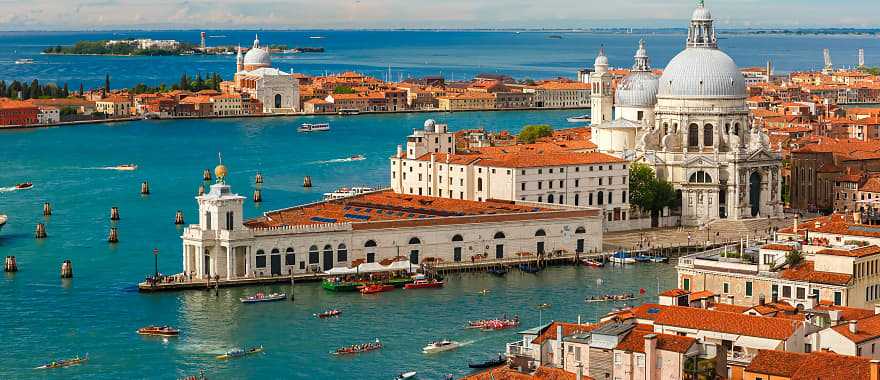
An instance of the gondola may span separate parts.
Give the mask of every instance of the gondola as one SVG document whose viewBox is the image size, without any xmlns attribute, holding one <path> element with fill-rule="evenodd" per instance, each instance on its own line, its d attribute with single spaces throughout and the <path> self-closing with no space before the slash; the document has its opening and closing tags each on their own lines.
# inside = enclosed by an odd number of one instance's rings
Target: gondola
<svg viewBox="0 0 880 380">
<path fill-rule="evenodd" d="M 468 367 L 474 369 L 483 369 L 490 368 L 502 365 L 506 363 L 507 359 L 503 354 L 498 354 L 498 356 L 494 358 L 486 360 L 482 362 L 468 362 Z"/>
</svg>

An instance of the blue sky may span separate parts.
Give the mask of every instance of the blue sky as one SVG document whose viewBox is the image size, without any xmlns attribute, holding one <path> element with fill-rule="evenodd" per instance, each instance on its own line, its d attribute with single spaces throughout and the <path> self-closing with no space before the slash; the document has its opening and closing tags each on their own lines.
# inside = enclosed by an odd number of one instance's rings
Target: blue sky
<svg viewBox="0 0 880 380">
<path fill-rule="evenodd" d="M 626 1 L 566 0 L 235 0 L 0 0 L 0 30 L 81 30 L 104 29 L 177 29 L 200 28 L 225 29 L 257 28 L 276 29 L 343 28 L 520 28 L 631 27 L 683 27 L 696 3 L 692 0 L 630 0 Z M 706 0 L 720 27 L 880 27 L 880 0 Z"/>
</svg>

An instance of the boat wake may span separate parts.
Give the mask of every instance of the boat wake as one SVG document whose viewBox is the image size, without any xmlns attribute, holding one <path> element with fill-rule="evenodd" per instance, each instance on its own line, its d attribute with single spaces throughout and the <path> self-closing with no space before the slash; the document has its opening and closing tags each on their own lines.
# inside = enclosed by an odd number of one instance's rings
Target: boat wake
<svg viewBox="0 0 880 380">
<path fill-rule="evenodd" d="M 361 155 L 358 155 L 350 157 L 334 159 L 317 161 L 312 162 L 312 164 L 322 164 L 343 163 L 348 162 L 361 161 L 366 159 L 366 157 Z"/>
<path fill-rule="evenodd" d="M 85 168 L 83 169 L 90 170 L 103 170 L 126 171 L 133 171 L 137 169 L 137 165 L 121 165 L 117 166 L 94 167 Z"/>
<path fill-rule="evenodd" d="M 12 187 L 0 187 L 0 193 L 7 192 L 12 192 L 18 190 L 15 186 L 10 186 Z"/>
</svg>

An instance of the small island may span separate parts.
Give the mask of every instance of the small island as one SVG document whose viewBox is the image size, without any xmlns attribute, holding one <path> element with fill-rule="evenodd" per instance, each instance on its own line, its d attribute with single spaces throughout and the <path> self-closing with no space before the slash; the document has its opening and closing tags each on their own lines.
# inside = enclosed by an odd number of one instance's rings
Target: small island
<svg viewBox="0 0 880 380">
<path fill-rule="evenodd" d="M 197 49 L 196 45 L 191 44 L 174 40 L 130 39 L 112 40 L 80 41 L 71 46 L 57 46 L 44 49 L 44 54 L 79 55 L 109 55 L 132 56 L 160 56 L 190 54 L 194 54 Z"/>
</svg>

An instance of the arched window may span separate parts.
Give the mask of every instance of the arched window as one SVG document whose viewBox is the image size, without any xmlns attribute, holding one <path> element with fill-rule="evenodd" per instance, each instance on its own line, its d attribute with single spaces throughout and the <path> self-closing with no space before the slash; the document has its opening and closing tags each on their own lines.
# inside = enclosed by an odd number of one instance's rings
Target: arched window
<svg viewBox="0 0 880 380">
<path fill-rule="evenodd" d="M 416 237 L 414 237 L 409 240 L 409 244 L 414 245 L 421 244 L 420 239 Z"/>
<path fill-rule="evenodd" d="M 669 133 L 669 127 L 668 123 L 663 123 L 662 128 L 663 134 L 664 136 Z"/>
<path fill-rule="evenodd" d="M 586 232 L 585 228 L 581 226 L 582 227 L 578 227 L 575 232 L 577 234 L 582 234 Z"/>
<path fill-rule="evenodd" d="M 290 247 L 286 249 L 285 256 L 285 264 L 289 266 L 295 265 L 295 257 L 294 248 Z"/>
<path fill-rule="evenodd" d="M 735 123 L 734 126 L 734 134 L 738 136 L 740 135 L 740 125 L 739 123 Z"/>
<path fill-rule="evenodd" d="M 690 124 L 688 128 L 688 147 L 699 147 L 699 126 L 696 124 Z"/>
<path fill-rule="evenodd" d="M 376 247 L 377 245 L 377 243 L 373 240 L 369 240 L 363 245 L 366 247 Z"/>
<path fill-rule="evenodd" d="M 503 232 L 499 231 L 494 234 L 494 239 L 502 239 L 506 238 L 505 234 Z"/>
<path fill-rule="evenodd" d="M 319 263 L 319 251 L 317 246 L 316 245 L 312 245 L 309 249 L 309 264 L 315 264 Z"/>
<path fill-rule="evenodd" d="M 549 194 L 547 198 L 547 202 L 549 203 L 553 203 L 554 201 L 554 196 L 553 194 Z"/>
<path fill-rule="evenodd" d="M 483 183 L 482 178 L 478 178 L 477 181 L 477 191 L 482 191 L 483 187 Z"/>
<path fill-rule="evenodd" d="M 713 182 L 711 176 L 703 171 L 698 171 L 694 173 L 689 177 L 689 182 L 692 183 L 709 183 Z"/>
<path fill-rule="evenodd" d="M 713 127 L 711 124 L 707 124 L 704 126 L 703 135 L 704 133 L 703 144 L 705 146 L 712 146 L 713 144 Z"/>
<path fill-rule="evenodd" d="M 266 266 L 266 258 L 265 251 L 259 249 L 256 253 L 255 262 L 255 266 L 258 268 L 265 268 Z"/>
<path fill-rule="evenodd" d="M 281 108 L 282 104 L 282 98 L 281 94 L 276 94 L 274 98 L 275 109 L 276 108 Z"/>
<path fill-rule="evenodd" d="M 459 234 L 457 234 L 453 236 L 452 241 L 455 242 L 459 242 L 463 241 L 463 237 Z"/>
<path fill-rule="evenodd" d="M 275 248 L 271 250 L 271 254 L 279 254 L 280 252 L 278 248 Z"/>
<path fill-rule="evenodd" d="M 546 236 L 546 232 L 542 229 L 540 229 L 536 231 L 535 234 L 536 237 L 541 237 Z"/>
<path fill-rule="evenodd" d="M 598 191 L 597 194 L 597 204 L 599 205 L 603 205 L 604 203 L 604 194 L 602 191 Z"/>
<path fill-rule="evenodd" d="M 724 132 L 727 135 L 731 134 L 730 133 L 730 124 L 726 122 Z"/>
<path fill-rule="evenodd" d="M 339 244 L 337 248 L 337 261 L 340 262 L 347 262 L 347 248 L 345 244 Z"/>
</svg>

